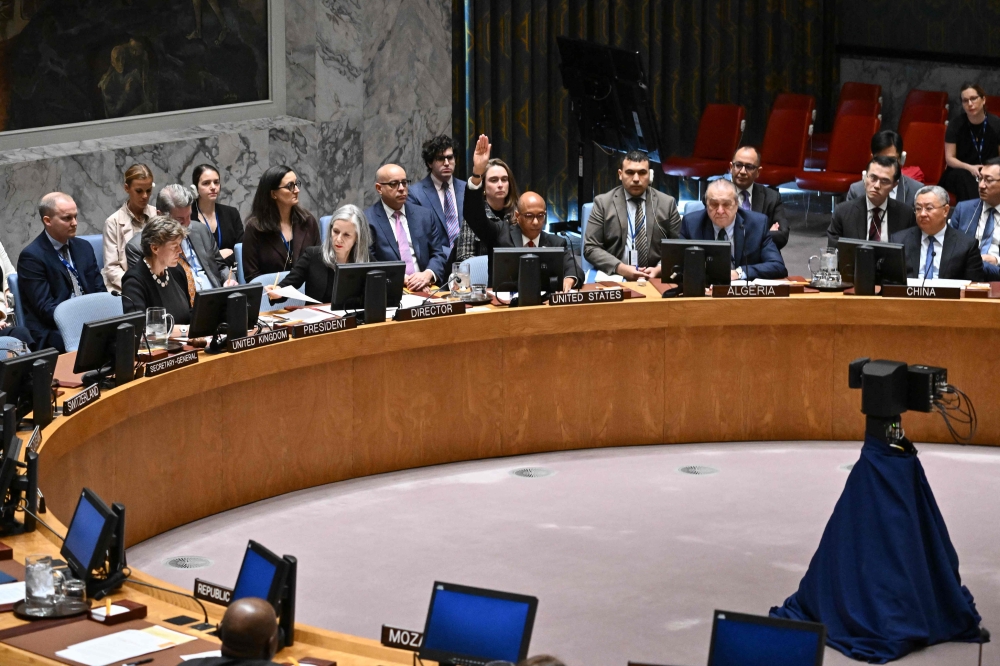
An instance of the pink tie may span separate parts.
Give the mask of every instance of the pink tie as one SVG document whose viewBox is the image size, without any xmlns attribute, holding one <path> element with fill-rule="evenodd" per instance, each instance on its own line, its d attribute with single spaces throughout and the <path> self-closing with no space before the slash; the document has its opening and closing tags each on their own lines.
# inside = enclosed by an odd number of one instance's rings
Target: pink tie
<svg viewBox="0 0 1000 666">
<path fill-rule="evenodd" d="M 403 226 L 400 212 L 396 211 L 394 214 L 397 242 L 400 254 L 402 259 L 406 265 L 406 274 L 410 275 L 417 272 L 414 263 L 410 247 L 405 228 Z"/>
</svg>

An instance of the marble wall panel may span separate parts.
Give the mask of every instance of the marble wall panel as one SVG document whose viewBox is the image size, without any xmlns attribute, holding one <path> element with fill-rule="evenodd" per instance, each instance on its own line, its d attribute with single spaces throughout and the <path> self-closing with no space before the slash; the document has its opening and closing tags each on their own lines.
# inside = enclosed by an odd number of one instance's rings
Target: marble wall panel
<svg viewBox="0 0 1000 666">
<path fill-rule="evenodd" d="M 285 0 L 286 109 L 289 115 L 311 120 L 315 120 L 316 64 L 316 29 L 315 0 Z"/>
</svg>

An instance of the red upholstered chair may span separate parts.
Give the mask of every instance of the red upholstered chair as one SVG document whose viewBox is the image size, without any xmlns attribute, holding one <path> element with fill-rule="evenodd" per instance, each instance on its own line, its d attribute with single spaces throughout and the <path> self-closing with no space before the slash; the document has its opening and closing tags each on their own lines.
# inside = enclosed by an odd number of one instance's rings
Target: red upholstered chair
<svg viewBox="0 0 1000 666">
<path fill-rule="evenodd" d="M 815 108 L 815 99 L 812 95 L 789 93 L 781 93 L 777 95 L 772 106 L 772 110 L 783 109 L 792 109 L 807 110 L 812 113 Z"/>
<path fill-rule="evenodd" d="M 912 89 L 908 94 L 903 107 L 904 112 L 908 107 L 919 106 L 928 106 L 948 109 L 949 101 L 948 93 L 943 91 L 929 91 L 918 89 Z"/>
<path fill-rule="evenodd" d="M 845 82 L 842 87 L 839 96 L 839 102 L 850 100 L 866 100 L 881 103 L 882 99 L 882 90 L 880 85 L 855 82 Z"/>
<path fill-rule="evenodd" d="M 795 179 L 799 189 L 830 193 L 846 193 L 851 184 L 859 180 L 870 159 L 870 142 L 873 135 L 880 128 L 880 120 L 876 117 L 858 115 L 838 116 L 832 135 L 826 171 L 798 171 Z"/>
<path fill-rule="evenodd" d="M 874 111 L 877 116 L 881 111 L 881 86 L 856 82 L 845 82 L 841 88 L 838 100 L 837 112 L 834 121 L 834 125 L 844 109 L 845 102 L 854 101 L 865 101 L 878 104 L 878 110 Z M 812 148 L 806 162 L 807 167 L 820 169 L 825 168 L 832 134 L 828 133 L 813 133 Z M 864 108 L 860 106 L 848 105 L 846 109 L 852 111 Z"/>
<path fill-rule="evenodd" d="M 987 95 L 985 99 L 986 99 L 986 108 L 989 113 L 996 115 L 1000 115 L 1000 96 L 995 96 Z"/>
<path fill-rule="evenodd" d="M 691 157 L 672 156 L 663 162 L 663 171 L 668 175 L 702 179 L 727 173 L 733 153 L 739 144 L 745 125 L 745 112 L 743 106 L 726 104 L 708 104 L 705 109 L 701 118 L 693 152 Z"/>
<path fill-rule="evenodd" d="M 938 124 L 945 125 L 948 119 L 948 111 L 945 107 L 925 106 L 912 106 L 903 110 L 897 130 L 900 135 L 904 137 L 904 149 L 908 149 L 905 139 L 909 125 L 914 122 Z"/>
<path fill-rule="evenodd" d="M 913 122 L 908 125 L 907 131 L 903 139 L 907 155 L 906 167 L 917 166 L 922 170 L 924 175 L 923 183 L 927 185 L 934 185 L 938 183 L 945 167 L 944 144 L 945 139 L 946 125 L 940 122 L 927 123 L 923 122 Z"/>
<path fill-rule="evenodd" d="M 774 108 L 769 118 L 761 151 L 761 168 L 757 181 L 763 185 L 776 186 L 795 180 L 796 174 L 802 170 L 812 124 L 812 108 Z"/>
</svg>

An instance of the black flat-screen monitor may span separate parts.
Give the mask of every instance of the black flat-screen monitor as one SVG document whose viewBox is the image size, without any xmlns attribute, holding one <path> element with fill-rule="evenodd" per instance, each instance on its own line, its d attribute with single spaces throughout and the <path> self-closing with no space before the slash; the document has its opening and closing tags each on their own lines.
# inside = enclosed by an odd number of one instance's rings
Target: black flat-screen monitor
<svg viewBox="0 0 1000 666">
<path fill-rule="evenodd" d="M 33 409 L 33 389 L 34 383 L 32 369 L 34 363 L 40 360 L 45 363 L 45 371 L 41 379 L 45 384 L 46 390 L 51 394 L 51 386 L 59 353 L 56 349 L 51 348 L 23 355 L 0 360 L 0 391 L 6 393 L 6 403 L 15 405 L 18 418 L 22 418 Z"/>
<path fill-rule="evenodd" d="M 76 577 L 81 580 L 89 580 L 92 571 L 104 568 L 109 548 L 118 520 L 114 512 L 108 508 L 98 495 L 89 488 L 83 488 L 71 521 L 60 553 Z"/>
<path fill-rule="evenodd" d="M 406 266 L 405 262 L 389 261 L 391 262 L 373 262 L 338 265 L 335 275 L 331 308 L 336 309 L 363 309 L 365 304 L 365 286 L 368 273 L 375 270 L 383 271 L 386 276 L 386 308 L 399 307 L 402 298 Z"/>
<path fill-rule="evenodd" d="M 233 294 L 240 293 L 246 295 L 247 305 L 247 324 L 250 329 L 254 328 L 257 323 L 263 290 L 263 285 L 258 283 L 251 283 L 196 292 L 192 312 L 188 338 L 194 338 L 212 336 L 216 334 L 220 324 L 227 322 L 228 297 Z"/>
<path fill-rule="evenodd" d="M 6 497 L 13 481 L 17 475 L 17 462 L 21 452 L 22 444 L 21 439 L 15 436 L 9 442 L 3 451 L 3 457 L 0 463 L 0 504 L 4 503 Z"/>
<path fill-rule="evenodd" d="M 822 666 L 826 639 L 826 630 L 823 624 L 782 619 L 716 610 L 714 616 L 708 666 Z"/>
<path fill-rule="evenodd" d="M 424 630 L 424 639 L 419 652 L 419 658 L 440 662 L 450 661 L 456 663 L 480 663 L 499 660 L 515 663 L 522 661 L 527 655 L 538 601 L 536 597 L 439 582 L 435 582 Z"/>
<path fill-rule="evenodd" d="M 856 239 L 840 238 L 837 243 L 839 271 L 843 282 L 853 284 L 855 275 L 855 251 L 862 246 L 868 246 L 873 248 L 875 253 L 875 284 L 907 285 L 907 275 L 905 253 L 903 244 L 883 242 L 867 241 Z"/>
<path fill-rule="evenodd" d="M 248 544 L 231 598 L 231 603 L 242 598 L 253 597 L 267 600 L 275 609 L 277 614 L 280 610 L 281 596 L 288 572 L 288 562 L 253 540 L 249 540 Z"/>
<path fill-rule="evenodd" d="M 113 366 L 115 358 L 117 329 L 120 324 L 132 324 L 135 332 L 135 347 L 133 351 L 133 357 L 139 352 L 145 325 L 146 312 L 134 312 L 102 320 L 84 323 L 74 365 L 74 373 L 79 374 L 93 370 L 99 370 L 108 365 Z"/>
<path fill-rule="evenodd" d="M 494 292 L 518 292 L 518 280 L 520 265 L 520 260 L 523 255 L 532 254 L 539 257 L 541 291 L 550 293 L 562 291 L 564 275 L 564 261 L 566 248 L 560 247 L 538 247 L 532 248 L 521 247 L 517 248 L 495 248 L 493 252 L 493 262 L 492 285 Z"/>
<path fill-rule="evenodd" d="M 732 248 L 730 243 L 726 241 L 713 241 L 678 239 L 663 239 L 661 243 L 661 273 L 660 278 L 662 282 L 681 285 L 683 281 L 685 253 L 688 248 L 695 247 L 703 249 L 705 253 L 705 278 L 706 286 L 717 285 L 727 285 L 731 284 L 732 258 Z"/>
</svg>

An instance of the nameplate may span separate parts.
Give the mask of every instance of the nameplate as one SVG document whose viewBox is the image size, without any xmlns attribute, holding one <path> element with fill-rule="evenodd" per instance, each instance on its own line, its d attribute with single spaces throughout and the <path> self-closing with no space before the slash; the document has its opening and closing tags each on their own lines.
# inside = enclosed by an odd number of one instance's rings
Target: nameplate
<svg viewBox="0 0 1000 666">
<path fill-rule="evenodd" d="M 401 308 L 397 310 L 393 318 L 396 321 L 407 321 L 434 318 L 466 313 L 466 304 L 463 302 L 447 302 L 449 303 L 427 304 L 410 308 Z"/>
<path fill-rule="evenodd" d="M 413 651 L 418 651 L 422 645 L 423 639 L 423 633 L 411 630 L 406 630 L 384 625 L 382 627 L 381 642 L 384 646 Z"/>
<path fill-rule="evenodd" d="M 199 362 L 198 352 L 193 350 L 170 356 L 162 360 L 147 363 L 145 367 L 145 377 L 154 377 L 182 367 L 194 364 Z"/>
<path fill-rule="evenodd" d="M 555 306 L 613 302 L 619 302 L 627 299 L 629 296 L 625 289 L 610 289 L 581 292 L 555 292 L 550 295 L 549 300 L 549 305 Z"/>
<path fill-rule="evenodd" d="M 785 284 L 781 285 L 714 285 L 712 288 L 712 298 L 743 298 L 747 297 L 754 298 L 788 297 L 790 294 L 790 285 Z"/>
<path fill-rule="evenodd" d="M 73 397 L 64 401 L 63 406 L 63 415 L 67 416 L 71 415 L 100 398 L 100 388 L 97 383 L 88 387 Z"/>
<path fill-rule="evenodd" d="M 41 433 L 41 428 L 36 425 L 32 432 L 32 434 L 28 441 L 28 447 L 30 451 L 37 453 L 38 449 L 41 444 L 42 440 Z"/>
<path fill-rule="evenodd" d="M 213 583 L 196 578 L 194 582 L 194 596 L 198 599 L 225 606 L 229 605 L 231 601 L 233 590 Z"/>
<path fill-rule="evenodd" d="M 961 298 L 961 288 L 953 287 L 906 286 L 898 285 L 883 285 L 881 291 L 882 297 L 908 298 L 929 299 L 950 299 L 952 300 Z"/>
<path fill-rule="evenodd" d="M 287 341 L 290 336 L 288 328 L 278 328 L 271 331 L 236 339 L 230 339 L 227 344 L 227 350 L 230 352 L 236 352 L 266 346 L 277 343 Z"/>
<path fill-rule="evenodd" d="M 299 324 L 292 327 L 292 337 L 296 339 L 301 338 L 305 338 L 338 331 L 357 328 L 357 321 L 356 316 L 352 316 L 344 317 L 305 324 Z"/>
</svg>

